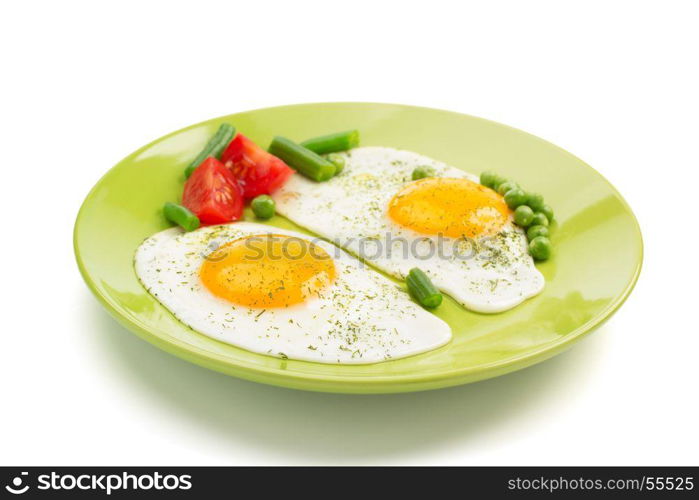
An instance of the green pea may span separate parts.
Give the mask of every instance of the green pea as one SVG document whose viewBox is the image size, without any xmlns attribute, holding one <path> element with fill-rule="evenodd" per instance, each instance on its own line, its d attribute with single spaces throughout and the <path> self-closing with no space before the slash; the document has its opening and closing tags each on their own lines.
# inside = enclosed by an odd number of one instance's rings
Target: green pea
<svg viewBox="0 0 699 500">
<path fill-rule="evenodd" d="M 504 182 L 498 186 L 497 192 L 502 195 L 504 196 L 506 193 L 512 189 L 516 189 L 519 188 L 518 184 L 513 181 L 506 181 Z"/>
<path fill-rule="evenodd" d="M 526 195 L 524 191 L 518 188 L 507 191 L 504 197 L 506 203 L 511 209 L 515 209 L 520 206 L 525 204 L 526 200 Z"/>
<path fill-rule="evenodd" d="M 531 221 L 531 225 L 540 225 L 547 226 L 549 225 L 549 221 L 545 214 L 541 212 L 535 212 L 533 217 Z"/>
<path fill-rule="evenodd" d="M 535 211 L 540 211 L 544 204 L 544 199 L 542 195 L 537 193 L 529 193 L 527 196 L 527 205 L 531 207 Z"/>
<path fill-rule="evenodd" d="M 345 164 L 345 160 L 342 155 L 335 153 L 330 154 L 325 158 L 335 165 L 335 175 L 340 174 L 344 170 Z"/>
<path fill-rule="evenodd" d="M 527 236 L 530 241 L 536 238 L 541 236 L 548 237 L 550 233 L 548 227 L 543 225 L 531 225 L 527 231 Z"/>
<path fill-rule="evenodd" d="M 514 215 L 514 219 L 516 224 L 523 227 L 528 227 L 531 223 L 534 216 L 534 213 L 530 207 L 526 205 L 521 205 L 515 210 Z"/>
<path fill-rule="evenodd" d="M 412 180 L 418 180 L 423 178 L 434 177 L 435 175 L 435 171 L 432 167 L 428 166 L 418 166 L 413 170 L 412 175 Z"/>
<path fill-rule="evenodd" d="M 552 246 L 550 241 L 547 237 L 539 236 L 531 240 L 529 244 L 529 251 L 533 258 L 537 260 L 542 261 L 547 260 L 551 256 L 552 250 Z"/>
<path fill-rule="evenodd" d="M 251 203 L 251 207 L 255 216 L 261 219 L 268 219 L 275 215 L 275 202 L 270 196 L 266 195 L 259 195 L 253 199 Z"/>
<path fill-rule="evenodd" d="M 498 177 L 494 172 L 490 171 L 486 171 L 481 173 L 480 178 L 480 184 L 481 184 L 487 187 L 492 188 L 495 178 Z"/>
<path fill-rule="evenodd" d="M 505 177 L 496 176 L 491 187 L 493 190 L 498 191 L 500 185 L 508 181 Z"/>
<path fill-rule="evenodd" d="M 549 204 L 545 204 L 538 210 L 541 212 L 546 215 L 547 219 L 548 217 L 549 222 L 553 222 L 554 217 L 554 213 L 552 208 Z"/>
</svg>

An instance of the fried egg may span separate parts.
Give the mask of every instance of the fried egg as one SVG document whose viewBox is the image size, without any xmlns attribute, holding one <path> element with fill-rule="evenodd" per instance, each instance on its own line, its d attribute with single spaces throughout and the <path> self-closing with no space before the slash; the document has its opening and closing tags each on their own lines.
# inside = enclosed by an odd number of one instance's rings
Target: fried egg
<svg viewBox="0 0 699 500">
<path fill-rule="evenodd" d="M 278 212 L 307 229 L 331 241 L 389 274 L 403 279 L 414 266 L 422 269 L 437 287 L 469 310 L 487 313 L 500 312 L 514 307 L 543 290 L 544 280 L 528 252 L 525 232 L 513 223 L 513 215 L 501 195 L 479 184 L 478 178 L 461 170 L 412 152 L 382 147 L 362 147 L 344 153 L 345 169 L 329 181 L 317 183 L 295 174 L 274 196 Z M 430 167 L 435 176 L 413 181 L 412 172 L 417 167 Z"/>
<path fill-rule="evenodd" d="M 252 351 L 279 357 L 327 363 L 359 364 L 377 362 L 409 356 L 440 347 L 451 339 L 451 329 L 446 323 L 418 306 L 402 288 L 332 244 L 298 233 L 249 222 L 237 222 L 231 224 L 206 227 L 188 233 L 174 227 L 146 238 L 135 254 L 135 269 L 139 279 L 149 292 L 181 321 L 195 330 L 216 339 Z"/>
</svg>

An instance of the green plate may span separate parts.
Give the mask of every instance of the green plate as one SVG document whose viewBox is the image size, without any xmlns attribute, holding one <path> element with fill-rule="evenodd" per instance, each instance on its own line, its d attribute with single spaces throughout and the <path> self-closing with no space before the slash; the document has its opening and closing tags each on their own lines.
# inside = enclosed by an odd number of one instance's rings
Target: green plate
<svg viewBox="0 0 699 500">
<path fill-rule="evenodd" d="M 277 107 L 240 113 L 207 121 L 167 135 L 136 151 L 111 169 L 89 193 L 78 215 L 74 233 L 74 246 L 79 268 L 90 289 L 118 321 L 144 339 L 181 358 L 230 375 L 259 382 L 300 389 L 352 393 L 381 393 L 425 390 L 457 385 L 500 375 L 543 361 L 567 348 L 609 318 L 618 309 L 633 288 L 642 266 L 642 241 L 639 226 L 631 210 L 613 186 L 588 165 L 567 152 L 537 137 L 487 120 L 446 111 L 400 105 L 363 103 L 325 103 Z M 477 174 L 488 168 L 518 181 L 527 188 L 542 193 L 557 212 L 553 234 L 554 258 L 538 266 L 548 282 L 543 293 L 506 313 L 487 315 L 468 312 L 447 298 L 436 313 L 453 328 L 453 340 L 446 346 L 417 356 L 372 365 L 342 366 L 280 359 L 252 353 L 198 334 L 183 326 L 140 286 L 132 266 L 134 251 L 146 237 L 169 226 L 159 211 L 165 201 L 180 200 L 184 168 L 222 122 L 229 122 L 260 145 L 267 146 L 275 134 L 298 140 L 350 128 L 360 129 L 362 145 L 382 145 L 415 151 Z M 270 225 L 307 232 L 281 217 L 274 217 Z"/>
</svg>

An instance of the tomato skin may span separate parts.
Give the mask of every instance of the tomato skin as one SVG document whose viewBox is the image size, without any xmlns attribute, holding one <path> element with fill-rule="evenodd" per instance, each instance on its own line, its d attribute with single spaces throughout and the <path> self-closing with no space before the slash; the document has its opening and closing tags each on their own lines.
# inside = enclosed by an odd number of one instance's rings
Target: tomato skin
<svg viewBox="0 0 699 500">
<path fill-rule="evenodd" d="M 220 224 L 237 220 L 241 217 L 243 210 L 243 203 L 242 191 L 236 179 L 228 168 L 215 158 L 209 157 L 196 168 L 185 184 L 183 193 L 182 204 L 196 215 L 203 225 Z"/>
<path fill-rule="evenodd" d="M 238 133 L 222 154 L 221 161 L 230 169 L 234 176 L 238 179 L 243 190 L 244 199 L 250 199 L 263 194 L 271 194 L 285 183 L 294 171 L 285 162 L 261 148 L 242 134 Z"/>
</svg>

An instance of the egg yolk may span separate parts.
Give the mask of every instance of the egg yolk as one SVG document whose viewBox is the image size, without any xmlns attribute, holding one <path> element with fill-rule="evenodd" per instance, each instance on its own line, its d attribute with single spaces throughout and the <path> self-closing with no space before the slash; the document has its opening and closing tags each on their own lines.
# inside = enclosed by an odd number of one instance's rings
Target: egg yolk
<svg viewBox="0 0 699 500">
<path fill-rule="evenodd" d="M 440 234 L 450 237 L 475 237 L 492 235 L 500 231 L 507 221 L 510 214 L 510 210 L 502 197 L 494 191 L 470 180 L 459 178 L 426 178 L 408 184 L 389 201 L 388 214 L 391 219 L 398 224 L 422 234 Z"/>
<path fill-rule="evenodd" d="M 286 307 L 303 302 L 312 297 L 317 295 L 335 279 L 336 273 L 334 262 L 325 250 L 311 242 L 300 238 L 286 235 L 267 234 L 246 236 L 223 245 L 207 256 L 200 269 L 200 279 L 211 293 L 230 302 L 252 308 L 273 308 Z"/>
</svg>

